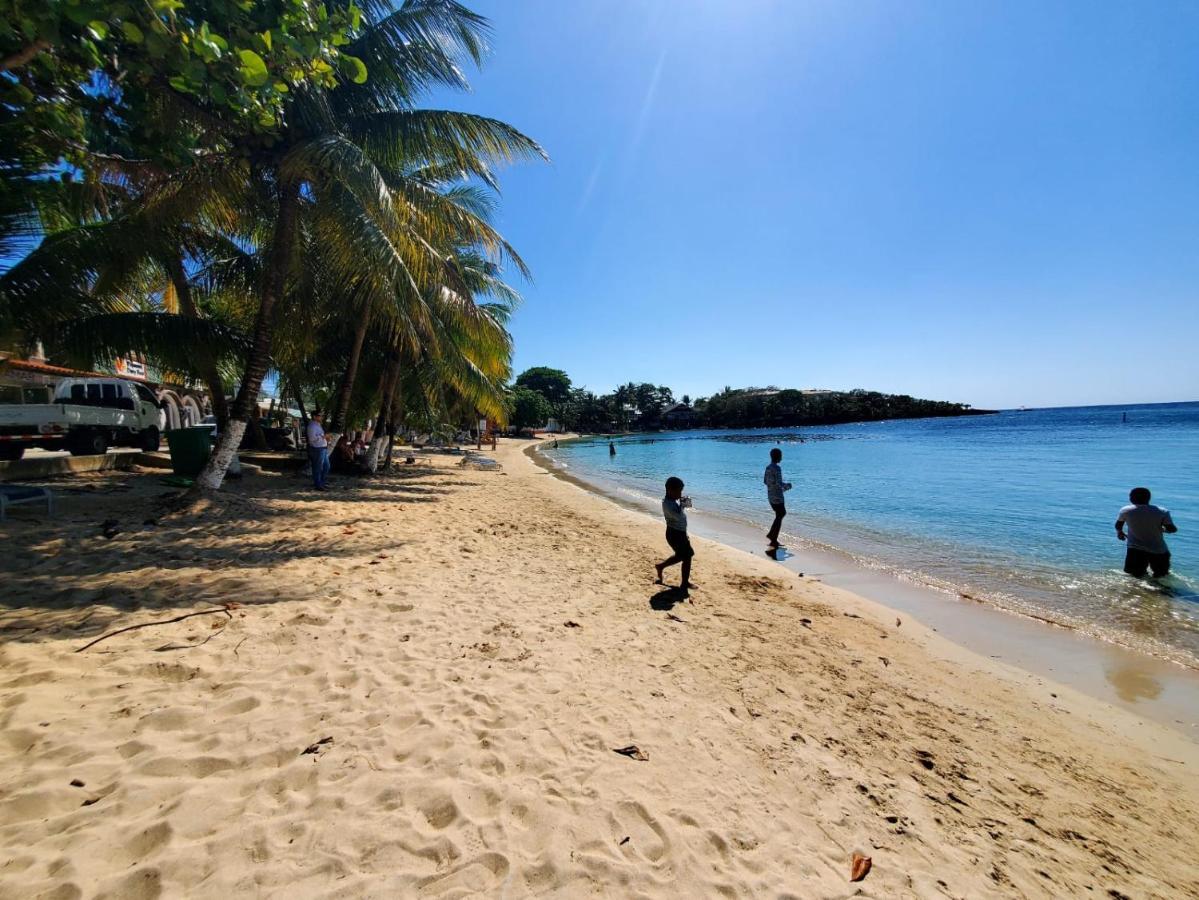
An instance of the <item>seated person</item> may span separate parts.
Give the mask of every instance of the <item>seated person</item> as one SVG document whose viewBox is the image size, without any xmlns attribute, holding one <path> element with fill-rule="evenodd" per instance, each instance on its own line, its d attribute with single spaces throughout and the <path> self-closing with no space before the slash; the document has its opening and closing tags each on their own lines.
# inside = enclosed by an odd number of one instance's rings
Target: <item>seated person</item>
<svg viewBox="0 0 1199 900">
<path fill-rule="evenodd" d="M 343 434 L 339 438 L 330 458 L 331 471 L 337 474 L 360 475 L 366 472 L 365 468 L 356 458 L 347 436 Z"/>
</svg>

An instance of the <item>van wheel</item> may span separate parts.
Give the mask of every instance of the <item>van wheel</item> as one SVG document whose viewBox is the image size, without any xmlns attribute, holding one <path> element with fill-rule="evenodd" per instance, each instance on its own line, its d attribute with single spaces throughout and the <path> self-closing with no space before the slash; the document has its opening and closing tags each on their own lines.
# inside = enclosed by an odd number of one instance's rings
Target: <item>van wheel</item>
<svg viewBox="0 0 1199 900">
<path fill-rule="evenodd" d="M 81 434 L 75 437 L 70 444 L 69 451 L 72 455 L 102 455 L 106 453 L 108 448 L 107 436 L 98 430 Z"/>
<path fill-rule="evenodd" d="M 152 426 L 141 431 L 141 449 L 146 452 L 155 452 L 159 450 L 161 442 L 160 430 L 156 427 Z"/>
<path fill-rule="evenodd" d="M 26 448 L 22 445 L 16 444 L 0 443 L 0 461 L 16 461 L 22 458 Z"/>
</svg>

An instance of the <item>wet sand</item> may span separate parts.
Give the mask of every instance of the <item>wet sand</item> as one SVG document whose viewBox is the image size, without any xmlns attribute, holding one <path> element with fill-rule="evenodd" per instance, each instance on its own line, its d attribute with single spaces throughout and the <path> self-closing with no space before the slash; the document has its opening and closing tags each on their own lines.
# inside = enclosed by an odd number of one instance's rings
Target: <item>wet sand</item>
<svg viewBox="0 0 1199 900">
<path fill-rule="evenodd" d="M 1199 671 L 1104 641 L 1062 626 L 1032 619 L 987 604 L 902 579 L 885 572 L 863 566 L 847 554 L 805 547 L 785 548 L 775 564 L 788 571 L 848 591 L 911 617 L 972 653 L 1013 666 L 1032 684 L 1058 683 L 1124 709 L 1145 720 L 1167 725 L 1199 743 Z M 689 516 L 694 533 L 756 555 L 765 555 L 762 531 L 695 509 Z M 558 467 L 540 452 L 535 461 L 561 479 L 654 519 L 657 510 L 633 501 L 602 483 L 592 484 Z"/>
</svg>

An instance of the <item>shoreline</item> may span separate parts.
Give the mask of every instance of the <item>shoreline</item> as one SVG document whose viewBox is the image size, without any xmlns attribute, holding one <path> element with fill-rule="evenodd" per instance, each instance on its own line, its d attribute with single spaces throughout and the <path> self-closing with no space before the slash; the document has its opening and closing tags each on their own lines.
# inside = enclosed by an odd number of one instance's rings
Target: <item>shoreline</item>
<svg viewBox="0 0 1199 900">
<path fill-rule="evenodd" d="M 1076 628 L 902 578 L 886 570 L 868 567 L 838 548 L 806 548 L 787 551 L 787 558 L 774 563 L 791 573 L 847 591 L 896 613 L 913 616 L 924 626 L 978 657 L 1004 662 L 1036 679 L 1046 679 L 1170 728 L 1199 744 L 1199 670 L 1173 660 L 1163 659 Z M 695 510 L 690 511 L 691 532 L 755 556 L 764 555 L 759 532 L 727 517 Z M 531 459 L 556 477 L 605 500 L 652 519 L 655 511 L 560 467 L 540 450 L 547 441 L 540 440 L 525 450 Z"/>
</svg>

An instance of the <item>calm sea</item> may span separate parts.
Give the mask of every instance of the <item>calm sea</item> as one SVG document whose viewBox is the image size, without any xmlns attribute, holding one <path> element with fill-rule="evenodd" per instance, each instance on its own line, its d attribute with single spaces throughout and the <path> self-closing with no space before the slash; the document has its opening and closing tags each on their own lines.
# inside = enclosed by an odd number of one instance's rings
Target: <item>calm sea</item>
<svg viewBox="0 0 1199 900">
<path fill-rule="evenodd" d="M 1016 611 L 1042 616 L 1178 661 L 1199 665 L 1199 403 L 1016 410 L 988 416 L 741 431 L 690 431 L 616 438 L 617 456 L 609 457 L 607 439 L 564 443 L 548 456 L 571 473 L 652 509 L 669 474 L 683 477 L 697 510 L 766 528 L 771 518 L 761 479 L 771 446 L 782 447 L 784 476 L 795 485 L 789 496 L 784 543 L 834 548 L 856 557 L 863 564 Z M 1131 487 L 1149 486 L 1156 502 L 1170 509 L 1181 531 L 1168 539 L 1173 556 L 1174 574 L 1159 582 L 1133 580 L 1121 572 L 1124 548 L 1114 537 L 1113 522 Z"/>
</svg>

